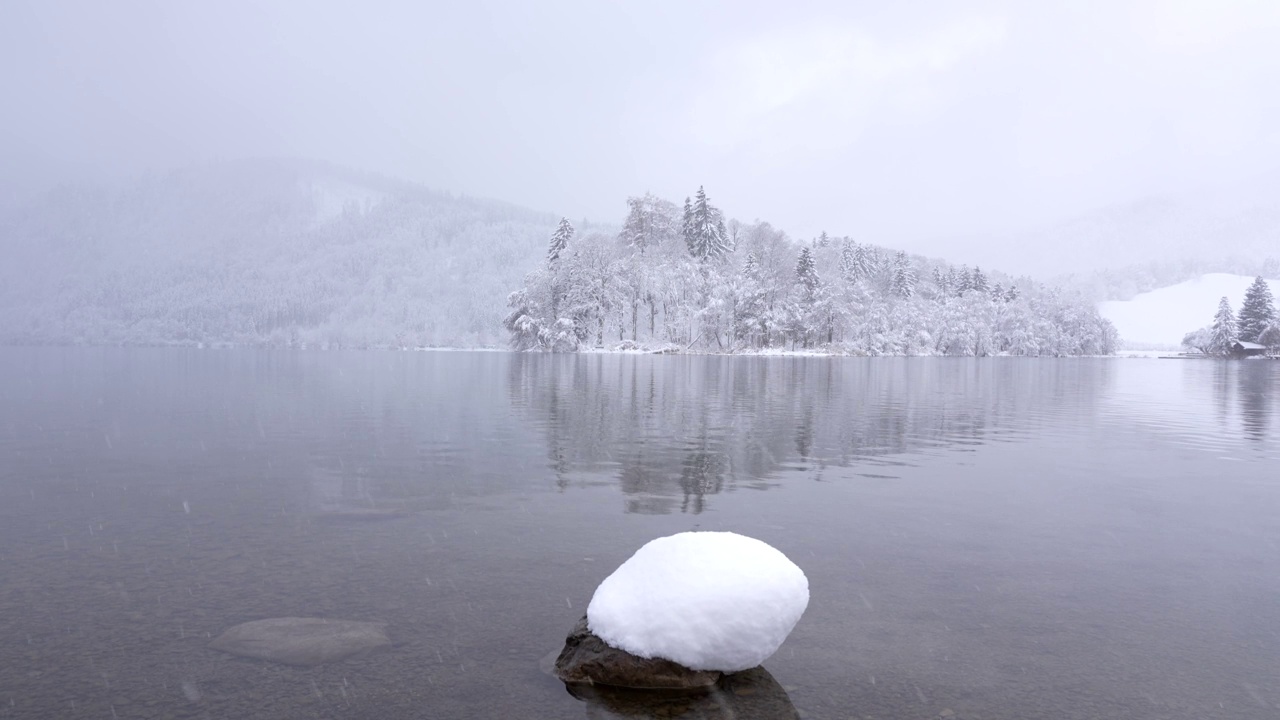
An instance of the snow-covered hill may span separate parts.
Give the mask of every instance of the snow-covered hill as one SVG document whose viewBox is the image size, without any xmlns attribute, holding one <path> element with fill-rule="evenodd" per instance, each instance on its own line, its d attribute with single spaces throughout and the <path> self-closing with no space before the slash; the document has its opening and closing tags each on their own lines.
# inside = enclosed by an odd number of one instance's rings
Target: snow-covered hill
<svg viewBox="0 0 1280 720">
<path fill-rule="evenodd" d="M 294 160 L 257 160 L 186 169 L 146 178 L 121 187 L 63 187 L 0 217 L 0 342 L 118 344 L 258 343 L 333 346 L 500 345 L 507 341 L 501 325 L 507 294 L 543 254 L 556 218 L 500 202 L 456 197 L 411 184 L 318 163 Z"/>
<path fill-rule="evenodd" d="M 1074 275 L 1077 281 L 1100 286 L 1102 300 L 1131 297 L 1127 290 L 1142 291 L 1152 287 L 1140 276 L 1151 273 L 1176 282 L 1207 272 L 1257 273 L 1280 262 L 1280 173 L 1192 194 L 1158 197 L 1100 210 L 1038 230 L 997 238 L 954 239 L 950 244 L 954 252 L 963 253 L 969 261 L 1043 279 Z M 1115 277 L 1094 277 L 1109 270 L 1117 272 Z"/>
<path fill-rule="evenodd" d="M 1253 277 L 1220 273 L 1212 273 L 1174 285 L 1143 293 L 1130 300 L 1101 302 L 1098 311 L 1114 324 L 1120 335 L 1122 346 L 1138 349 L 1155 347 L 1173 349 L 1178 347 L 1183 335 L 1211 323 L 1220 298 L 1227 297 L 1234 311 L 1239 311 L 1247 287 L 1254 281 Z M 1280 296 L 1280 280 L 1268 279 L 1273 295 Z"/>
</svg>

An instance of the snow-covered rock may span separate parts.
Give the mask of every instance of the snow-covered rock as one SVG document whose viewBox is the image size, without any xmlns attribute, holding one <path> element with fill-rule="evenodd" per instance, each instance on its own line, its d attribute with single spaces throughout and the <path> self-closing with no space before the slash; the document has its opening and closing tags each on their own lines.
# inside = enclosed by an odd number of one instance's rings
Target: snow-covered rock
<svg viewBox="0 0 1280 720">
<path fill-rule="evenodd" d="M 694 670 L 740 671 L 757 666 L 778 649 L 803 614 L 809 599 L 808 581 L 804 573 L 781 552 L 761 541 L 729 532 L 687 532 L 652 540 L 637 551 L 598 587 L 587 610 L 589 630 L 610 645 L 643 658 L 665 658 Z"/>
</svg>

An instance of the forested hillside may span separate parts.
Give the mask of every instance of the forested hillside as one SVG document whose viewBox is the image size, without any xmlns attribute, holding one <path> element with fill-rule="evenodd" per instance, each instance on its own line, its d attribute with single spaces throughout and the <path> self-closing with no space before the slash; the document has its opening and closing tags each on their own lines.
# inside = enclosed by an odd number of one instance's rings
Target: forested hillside
<svg viewBox="0 0 1280 720">
<path fill-rule="evenodd" d="M 499 202 L 455 197 L 413 185 L 318 163 L 277 160 L 230 163 L 157 175 L 120 187 L 64 187 L 0 216 L 0 343 L 164 344 L 260 344 L 331 347 L 493 346 L 506 341 L 501 324 L 507 292 L 542 255 L 555 218 Z"/>
<path fill-rule="evenodd" d="M 527 276 L 525 286 L 511 293 L 506 323 L 516 350 L 574 351 L 584 347 L 640 347 L 729 353 L 803 350 L 870 355 L 1062 355 L 1107 354 L 1115 351 L 1116 331 L 1084 297 L 1035 283 L 891 251 L 847 238 L 823 236 L 797 243 L 767 223 L 727 221 L 701 189 L 680 208 L 673 203 L 650 195 L 629 199 L 630 210 L 620 234 L 577 233 L 565 219 L 551 238 L 545 259 Z"/>
</svg>

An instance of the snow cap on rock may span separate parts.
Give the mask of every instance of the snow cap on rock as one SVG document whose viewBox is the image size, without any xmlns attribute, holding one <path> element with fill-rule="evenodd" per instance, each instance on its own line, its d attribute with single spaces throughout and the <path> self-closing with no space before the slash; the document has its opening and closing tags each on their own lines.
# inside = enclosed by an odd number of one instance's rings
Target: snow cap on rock
<svg viewBox="0 0 1280 720">
<path fill-rule="evenodd" d="M 809 598 L 808 581 L 802 570 L 779 551 L 762 541 L 729 532 L 687 532 L 651 540 L 599 585 L 586 612 L 590 630 L 611 646 L 645 658 L 665 658 L 695 670 L 735 672 L 758 666 L 779 648 L 806 609 Z"/>
</svg>

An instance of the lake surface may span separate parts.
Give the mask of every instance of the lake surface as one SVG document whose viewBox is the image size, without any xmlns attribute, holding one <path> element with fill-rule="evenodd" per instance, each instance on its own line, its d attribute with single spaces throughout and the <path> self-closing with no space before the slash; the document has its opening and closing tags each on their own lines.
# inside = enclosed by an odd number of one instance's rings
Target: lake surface
<svg viewBox="0 0 1280 720">
<path fill-rule="evenodd" d="M 1280 718 L 1280 363 L 1127 359 L 863 359 L 126 349 L 0 349 L 0 718 L 573 718 L 614 716 L 621 710 L 574 697 L 539 667 L 585 610 L 596 585 L 645 541 L 682 530 L 732 530 L 768 541 L 806 570 L 812 590 L 809 609 L 780 651 L 765 664 L 783 704 L 741 710 L 739 716 L 829 718 Z M 239 622 L 283 615 L 386 621 L 396 647 L 336 664 L 302 669 L 229 656 L 207 648 L 208 639 Z M 359 517 L 368 509 L 402 512 L 382 520 Z"/>
</svg>

